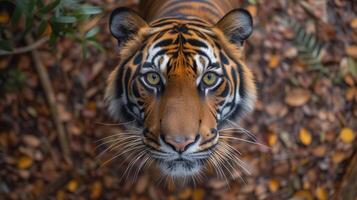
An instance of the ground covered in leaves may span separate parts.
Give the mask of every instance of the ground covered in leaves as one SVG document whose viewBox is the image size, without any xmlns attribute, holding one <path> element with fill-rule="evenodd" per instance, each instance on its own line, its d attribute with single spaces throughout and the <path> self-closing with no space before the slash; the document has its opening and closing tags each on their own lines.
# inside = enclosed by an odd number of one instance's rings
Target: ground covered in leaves
<svg viewBox="0 0 357 200">
<path fill-rule="evenodd" d="M 187 187 L 167 191 L 154 181 L 155 174 L 143 172 L 135 183 L 120 182 L 122 170 L 119 166 L 120 160 L 103 166 L 98 161 L 98 155 L 104 148 L 96 148 L 98 140 L 115 132 L 117 128 L 107 116 L 103 96 L 107 76 L 118 62 L 116 43 L 110 36 L 107 25 L 107 15 L 100 19 L 98 23 L 102 28 L 96 39 L 104 46 L 104 54 L 93 47 L 89 49 L 89 58 L 81 59 L 81 46 L 70 39 L 60 39 L 55 48 L 45 45 L 38 49 L 40 59 L 48 71 L 54 90 L 60 119 L 68 136 L 68 147 L 70 151 L 70 160 L 64 158 L 56 128 L 40 80 L 34 67 L 35 63 L 30 53 L 0 57 L 0 199 L 171 199 L 321 199 L 338 199 L 340 186 L 355 150 L 357 125 L 357 6 L 353 1 L 333 0 L 275 1 L 258 0 L 241 3 L 254 17 L 254 32 L 246 44 L 247 63 L 255 73 L 259 96 L 255 111 L 240 124 L 256 136 L 258 142 L 270 147 L 265 149 L 259 145 L 236 141 L 231 143 L 242 152 L 242 158 L 247 164 L 251 174 L 242 173 L 245 182 L 238 178 L 227 185 L 225 181 L 215 178 L 210 178 L 194 187 Z M 136 3 L 132 1 L 93 1 L 92 2 L 105 6 L 106 14 L 116 7 L 125 5 L 136 9 Z"/>
</svg>

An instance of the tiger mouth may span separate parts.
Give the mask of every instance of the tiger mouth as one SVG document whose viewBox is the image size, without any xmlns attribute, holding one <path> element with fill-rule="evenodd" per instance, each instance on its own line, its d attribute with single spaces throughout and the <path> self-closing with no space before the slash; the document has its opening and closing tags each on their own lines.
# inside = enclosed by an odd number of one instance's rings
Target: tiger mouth
<svg viewBox="0 0 357 200">
<path fill-rule="evenodd" d="M 163 173 L 174 177 L 181 177 L 190 176 L 200 172 L 203 165 L 203 162 L 200 160 L 196 160 L 192 161 L 185 159 L 180 158 L 178 159 L 173 160 L 169 161 L 161 160 L 158 163 L 159 168 L 161 169 Z"/>
</svg>

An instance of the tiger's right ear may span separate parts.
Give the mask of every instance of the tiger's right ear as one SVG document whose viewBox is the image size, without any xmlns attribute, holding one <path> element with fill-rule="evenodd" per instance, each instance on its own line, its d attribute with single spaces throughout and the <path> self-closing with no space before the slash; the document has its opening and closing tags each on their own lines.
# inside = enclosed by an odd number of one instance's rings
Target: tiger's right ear
<svg viewBox="0 0 357 200">
<path fill-rule="evenodd" d="M 121 44 L 129 39 L 138 33 L 139 29 L 148 26 L 147 22 L 138 14 L 134 11 L 128 8 L 122 7 L 116 9 L 111 13 L 110 17 L 109 26 L 111 34 L 118 40 Z"/>
</svg>

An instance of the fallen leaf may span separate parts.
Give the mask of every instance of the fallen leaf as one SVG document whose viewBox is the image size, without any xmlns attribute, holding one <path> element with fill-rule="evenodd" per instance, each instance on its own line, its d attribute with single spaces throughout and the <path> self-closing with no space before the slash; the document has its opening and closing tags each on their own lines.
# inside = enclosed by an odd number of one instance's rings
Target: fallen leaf
<svg viewBox="0 0 357 200">
<path fill-rule="evenodd" d="M 325 188 L 321 187 L 317 187 L 315 191 L 317 199 L 320 200 L 326 200 L 328 199 L 328 195 Z"/>
<path fill-rule="evenodd" d="M 9 13 L 5 11 L 0 11 L 0 24 L 7 24 L 9 22 L 10 18 Z"/>
<path fill-rule="evenodd" d="M 343 128 L 340 133 L 340 138 L 344 143 L 348 144 L 353 142 L 355 138 L 355 134 L 352 129 L 348 128 Z"/>
<path fill-rule="evenodd" d="M 355 82 L 354 84 L 354 80 L 352 76 L 353 75 L 348 74 L 344 76 L 344 79 L 345 83 L 349 85 L 350 86 L 354 86 Z"/>
<path fill-rule="evenodd" d="M 143 193 L 146 189 L 148 185 L 148 176 L 144 175 L 146 176 L 141 176 L 137 183 L 136 188 L 136 192 L 139 194 Z"/>
<path fill-rule="evenodd" d="M 268 66 L 273 69 L 277 67 L 278 67 L 279 63 L 280 63 L 280 59 L 281 59 L 279 55 L 277 54 L 275 54 L 271 56 L 269 62 Z"/>
<path fill-rule="evenodd" d="M 324 157 L 326 153 L 326 146 L 322 145 L 320 145 L 313 149 L 313 155 L 317 157 Z"/>
<path fill-rule="evenodd" d="M 90 198 L 93 199 L 97 199 L 101 196 L 102 192 L 102 185 L 100 181 L 96 181 L 92 184 L 91 189 Z"/>
<path fill-rule="evenodd" d="M 268 135 L 268 143 L 270 147 L 271 145 L 271 147 L 275 145 L 277 142 L 278 138 L 276 133 L 272 132 L 271 131 Z"/>
<path fill-rule="evenodd" d="M 357 29 L 357 18 L 355 18 L 351 20 L 350 25 L 353 29 Z"/>
<path fill-rule="evenodd" d="M 181 192 L 180 192 L 179 196 L 178 194 L 179 199 L 189 199 L 192 194 L 192 189 L 191 188 L 187 188 L 185 189 Z"/>
<path fill-rule="evenodd" d="M 301 106 L 305 104 L 309 101 L 311 95 L 309 90 L 297 88 L 298 89 L 294 89 L 288 92 L 287 93 L 285 97 L 285 103 L 291 106 L 292 106 L 296 107 Z"/>
<path fill-rule="evenodd" d="M 43 33 L 42 32 L 42 36 L 50 36 L 52 32 L 52 28 L 50 24 L 48 23 L 46 26 L 46 27 Z"/>
<path fill-rule="evenodd" d="M 39 139 L 36 137 L 32 135 L 24 135 L 22 138 L 25 144 L 26 144 L 32 147 L 38 147 L 40 144 L 41 143 Z"/>
<path fill-rule="evenodd" d="M 271 179 L 268 181 L 268 185 L 269 191 L 270 191 L 274 193 L 275 192 L 279 189 L 280 185 L 279 181 L 275 179 Z"/>
<path fill-rule="evenodd" d="M 74 179 L 72 179 L 72 180 L 68 182 L 66 187 L 68 191 L 73 192 L 75 192 L 78 188 L 78 182 Z"/>
<path fill-rule="evenodd" d="M 332 156 L 332 160 L 335 164 L 339 164 L 340 163 L 344 160 L 345 160 L 346 156 L 346 153 L 344 152 L 339 151 L 335 152 Z"/>
<path fill-rule="evenodd" d="M 17 168 L 22 169 L 27 169 L 32 166 L 33 162 L 33 159 L 31 157 L 24 155 L 25 156 L 21 156 L 18 161 L 17 164 Z"/>
<path fill-rule="evenodd" d="M 306 145 L 310 145 L 312 141 L 312 137 L 310 133 L 307 129 L 303 128 L 301 128 L 299 134 L 299 138 L 302 144 Z"/>
<path fill-rule="evenodd" d="M 194 189 L 193 193 L 192 200 L 203 200 L 204 198 L 204 190 L 199 188 L 198 189 Z"/>
<path fill-rule="evenodd" d="M 348 46 L 345 48 L 346 54 L 354 58 L 357 58 L 357 45 L 351 45 L 353 46 Z"/>
<path fill-rule="evenodd" d="M 308 191 L 306 190 L 303 190 L 296 192 L 293 197 L 292 199 L 307 200 L 312 200 L 314 199 L 312 194 Z"/>
</svg>

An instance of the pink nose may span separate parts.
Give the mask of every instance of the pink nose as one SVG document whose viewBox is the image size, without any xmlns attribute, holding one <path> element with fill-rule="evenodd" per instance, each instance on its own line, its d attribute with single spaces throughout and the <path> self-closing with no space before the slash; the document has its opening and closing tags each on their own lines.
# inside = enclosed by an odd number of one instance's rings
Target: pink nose
<svg viewBox="0 0 357 200">
<path fill-rule="evenodd" d="M 172 146 L 175 150 L 179 152 L 183 152 L 183 151 L 187 150 L 188 146 L 193 143 L 195 142 L 195 138 L 191 137 L 180 136 L 176 136 L 166 135 L 168 136 L 164 136 L 164 141 L 168 144 Z"/>
</svg>

